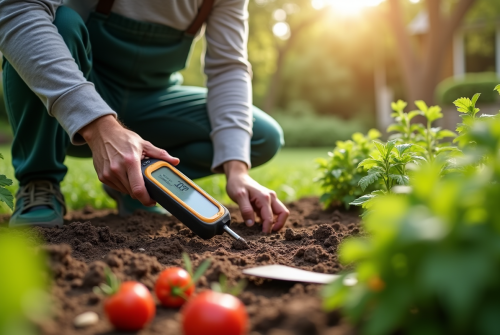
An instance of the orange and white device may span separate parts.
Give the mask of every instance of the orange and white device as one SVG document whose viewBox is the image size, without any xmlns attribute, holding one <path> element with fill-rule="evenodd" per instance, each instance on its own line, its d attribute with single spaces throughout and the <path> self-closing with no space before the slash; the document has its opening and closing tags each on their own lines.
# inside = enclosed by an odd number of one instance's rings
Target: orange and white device
<svg viewBox="0 0 500 335">
<path fill-rule="evenodd" d="M 149 159 L 147 158 L 141 161 L 141 165 L 146 188 L 151 198 L 153 199 L 194 232 L 195 234 L 204 239 L 209 239 L 216 235 L 221 235 L 225 232 L 229 233 L 235 239 L 245 241 L 241 237 L 229 228 L 231 217 L 229 211 L 190 179 L 169 163 L 156 159 Z"/>
</svg>

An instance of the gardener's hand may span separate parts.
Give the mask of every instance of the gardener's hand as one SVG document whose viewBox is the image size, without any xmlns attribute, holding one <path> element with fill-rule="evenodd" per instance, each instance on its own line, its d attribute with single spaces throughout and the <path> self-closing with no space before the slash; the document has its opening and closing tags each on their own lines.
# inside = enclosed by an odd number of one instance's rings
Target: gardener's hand
<svg viewBox="0 0 500 335">
<path fill-rule="evenodd" d="M 141 170 L 141 159 L 148 157 L 160 159 L 164 160 L 174 165 L 179 164 L 179 159 L 171 156 L 164 150 L 156 147 L 149 142 L 144 140 L 137 134 L 125 128 L 111 115 L 107 115 L 97 119 L 83 128 L 79 132 L 86 141 L 92 151 L 94 166 L 98 175 L 99 180 L 105 184 L 140 201 L 144 206 L 152 206 L 156 203 L 149 195 L 146 189 Z"/>
<path fill-rule="evenodd" d="M 229 197 L 239 205 L 244 220 L 247 226 L 253 226 L 255 222 L 255 212 L 260 217 L 262 224 L 262 231 L 268 233 L 280 230 L 284 225 L 289 215 L 289 211 L 277 197 L 275 192 L 264 187 L 251 178 L 248 174 L 248 168 L 246 164 L 240 161 L 230 161 L 223 164 L 224 170 L 227 177 L 227 184 L 226 189 Z"/>
</svg>

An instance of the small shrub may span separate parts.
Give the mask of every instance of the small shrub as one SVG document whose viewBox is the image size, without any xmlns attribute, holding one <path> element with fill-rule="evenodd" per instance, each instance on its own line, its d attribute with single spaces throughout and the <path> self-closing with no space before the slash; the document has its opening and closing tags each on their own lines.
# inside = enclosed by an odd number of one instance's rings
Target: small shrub
<svg viewBox="0 0 500 335">
<path fill-rule="evenodd" d="M 326 309 L 341 308 L 349 320 L 358 325 L 362 334 L 375 335 L 400 333 L 409 334 L 498 334 L 500 330 L 497 320 L 500 313 L 500 225 L 500 213 L 497 208 L 500 195 L 500 119 L 496 117 L 474 118 L 478 111 L 475 107 L 479 94 L 470 99 L 461 98 L 455 101 L 459 112 L 464 113 L 463 122 L 458 128 L 463 155 L 457 160 L 458 172 L 442 177 L 443 162 L 436 160 L 413 172 L 410 181 L 411 191 L 406 194 L 393 194 L 377 197 L 370 201 L 370 209 L 362 219 L 367 236 L 348 239 L 340 248 L 340 258 L 343 263 L 352 267 L 356 273 L 356 281 L 352 280 L 352 274 L 346 274 L 323 290 Z"/>
<path fill-rule="evenodd" d="M 448 78 L 439 84 L 436 91 L 437 102 L 442 105 L 452 105 L 457 97 L 472 96 L 478 92 L 482 94 L 482 103 L 495 103 L 498 99 L 498 95 L 491 91 L 491 88 L 498 84 L 499 79 L 496 73 L 492 72 L 487 72 L 485 73 L 473 73 L 467 74 L 462 78 Z"/>
<path fill-rule="evenodd" d="M 358 186 L 360 180 L 368 174 L 363 167 L 357 166 L 375 150 L 374 140 L 379 138 L 381 135 L 377 130 L 371 129 L 366 136 L 360 133 L 356 133 L 352 135 L 352 140 L 344 141 L 338 141 L 333 151 L 328 153 L 330 157 L 329 159 L 316 159 L 322 176 L 316 180 L 321 183 L 325 193 L 321 196 L 320 200 L 325 207 L 343 205 L 348 208 L 350 203 L 367 192 L 368 193 L 377 189 L 380 185 L 372 185 L 363 190 Z"/>
</svg>

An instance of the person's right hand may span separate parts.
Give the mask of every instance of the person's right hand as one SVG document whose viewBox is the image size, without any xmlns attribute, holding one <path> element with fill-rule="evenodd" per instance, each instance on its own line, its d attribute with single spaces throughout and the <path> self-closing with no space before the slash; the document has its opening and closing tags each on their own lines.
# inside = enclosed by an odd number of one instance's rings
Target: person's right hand
<svg viewBox="0 0 500 335">
<path fill-rule="evenodd" d="M 163 160 L 175 165 L 179 164 L 179 159 L 171 156 L 164 150 L 156 147 L 149 142 L 144 140 L 137 134 L 125 128 L 111 115 L 107 115 L 97 119 L 81 129 L 79 132 L 86 141 L 92 151 L 93 161 L 99 180 L 105 184 L 140 201 L 144 206 L 154 206 L 156 203 L 149 195 L 145 187 L 141 169 L 141 160 L 145 157 L 155 158 Z"/>
</svg>

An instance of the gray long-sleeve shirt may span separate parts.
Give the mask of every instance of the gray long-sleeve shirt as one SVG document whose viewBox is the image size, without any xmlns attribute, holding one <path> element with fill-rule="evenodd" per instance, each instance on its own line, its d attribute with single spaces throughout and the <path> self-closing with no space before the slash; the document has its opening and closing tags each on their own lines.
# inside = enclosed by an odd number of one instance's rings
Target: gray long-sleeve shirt
<svg viewBox="0 0 500 335">
<path fill-rule="evenodd" d="M 93 84 L 85 79 L 53 23 L 57 8 L 63 4 L 74 9 L 86 20 L 89 14 L 96 6 L 98 0 L 0 0 L 0 50 L 26 83 L 44 103 L 49 114 L 55 117 L 69 135 L 73 144 L 82 144 L 83 140 L 77 131 L 101 116 L 115 113 L 104 101 L 96 91 Z M 221 164 L 230 160 L 240 160 L 250 166 L 250 140 L 252 133 L 251 105 L 252 107 L 251 67 L 247 60 L 248 17 L 247 0 L 216 0 L 206 24 L 207 51 L 205 57 L 205 70 L 208 90 L 207 107 L 212 129 L 211 136 L 214 146 L 213 171 L 220 171 Z M 161 24 L 185 31 L 195 18 L 203 0 L 116 0 L 112 8 L 113 12 L 136 20 Z"/>
</svg>

